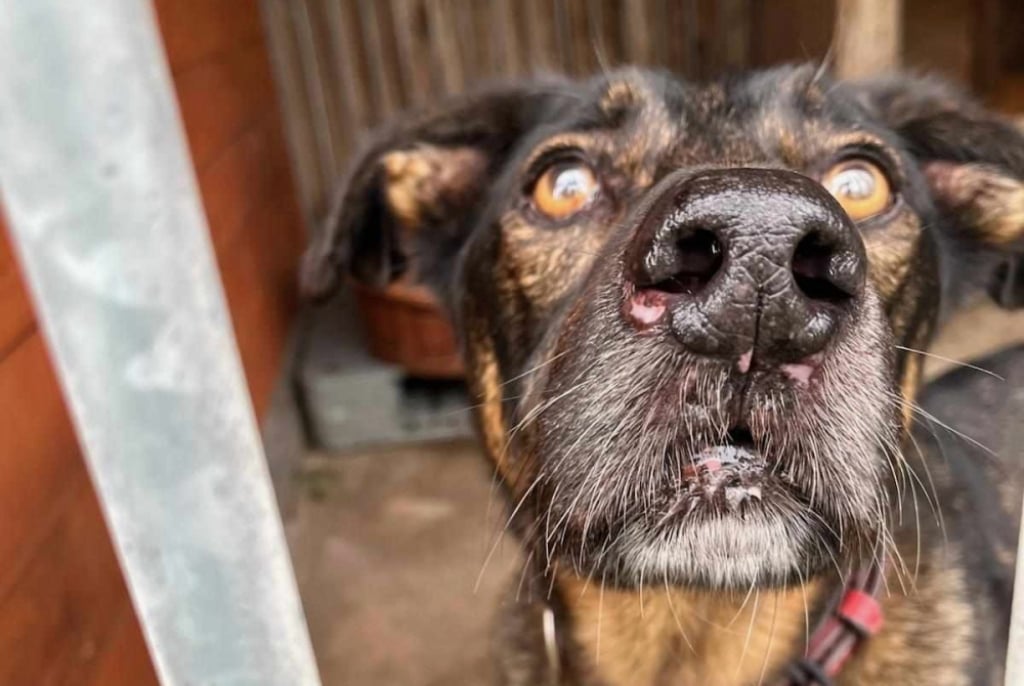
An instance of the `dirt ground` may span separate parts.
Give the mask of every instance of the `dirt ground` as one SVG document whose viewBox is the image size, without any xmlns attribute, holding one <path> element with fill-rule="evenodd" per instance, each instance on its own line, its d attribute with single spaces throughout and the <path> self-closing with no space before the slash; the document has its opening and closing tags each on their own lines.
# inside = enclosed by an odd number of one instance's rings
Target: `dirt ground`
<svg viewBox="0 0 1024 686">
<path fill-rule="evenodd" d="M 300 502 L 286 527 L 316 652 L 325 686 L 491 684 L 488 654 L 489 626 L 503 588 L 515 578 L 518 552 L 512 539 L 499 546 L 484 566 L 503 516 L 499 497 L 491 497 L 490 473 L 472 442 L 407 446 L 397 449 L 350 455 L 309 455 L 300 478 Z M 949 323 L 932 352 L 945 358 L 970 359 L 1024 339 L 1024 312 L 1010 316 L 989 306 L 967 311 Z M 954 363 L 930 357 L 927 368 L 930 376 L 942 372 Z"/>
<path fill-rule="evenodd" d="M 296 573 L 325 686 L 491 684 L 488 650 L 489 627 L 501 593 L 516 569 L 518 552 L 512 539 L 498 545 L 488 561 L 488 553 L 495 541 L 503 511 L 497 492 L 489 514 L 490 474 L 474 442 L 413 445 L 371 453 L 309 457 L 302 476 L 298 512 L 286 526 L 293 551 Z"/>
</svg>

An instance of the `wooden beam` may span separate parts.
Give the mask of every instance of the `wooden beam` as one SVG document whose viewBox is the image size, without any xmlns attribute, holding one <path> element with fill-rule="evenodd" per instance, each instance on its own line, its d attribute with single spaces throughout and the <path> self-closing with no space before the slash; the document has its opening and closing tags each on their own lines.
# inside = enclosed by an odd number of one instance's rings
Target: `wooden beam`
<svg viewBox="0 0 1024 686">
<path fill-rule="evenodd" d="M 840 78 L 849 79 L 869 77 L 898 68 L 901 64 L 903 0 L 838 0 L 837 8 L 835 38 L 836 72 Z"/>
</svg>

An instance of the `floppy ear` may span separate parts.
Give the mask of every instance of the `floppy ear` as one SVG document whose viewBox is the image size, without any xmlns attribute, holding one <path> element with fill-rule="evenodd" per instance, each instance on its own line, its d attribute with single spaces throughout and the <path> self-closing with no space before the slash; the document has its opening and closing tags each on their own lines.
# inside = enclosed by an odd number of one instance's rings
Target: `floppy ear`
<svg viewBox="0 0 1024 686">
<path fill-rule="evenodd" d="M 951 218 L 957 249 L 965 252 L 965 259 L 984 263 L 986 285 L 991 295 L 1004 307 L 1024 307 L 1024 132 L 1010 121 L 990 112 L 949 85 L 935 79 L 897 76 L 856 85 L 864 102 L 905 140 L 912 154 L 919 159 L 938 208 Z"/>
<path fill-rule="evenodd" d="M 383 286 L 411 268 L 420 274 L 441 268 L 445 259 L 455 256 L 469 229 L 469 220 L 485 196 L 487 187 L 518 140 L 569 100 L 564 84 L 555 83 L 512 86 L 449 100 L 428 113 L 408 117 L 376 133 L 371 143 L 360 153 L 337 192 L 326 219 L 304 255 L 300 276 L 302 293 L 317 300 L 333 293 L 345 273 L 364 283 Z"/>
</svg>

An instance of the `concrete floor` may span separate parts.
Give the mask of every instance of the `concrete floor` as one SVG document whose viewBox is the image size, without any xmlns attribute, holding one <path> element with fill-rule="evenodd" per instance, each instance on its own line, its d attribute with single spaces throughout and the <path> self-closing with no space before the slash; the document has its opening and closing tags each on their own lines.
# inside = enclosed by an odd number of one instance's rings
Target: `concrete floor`
<svg viewBox="0 0 1024 686">
<path fill-rule="evenodd" d="M 490 473 L 472 442 L 409 446 L 378 452 L 336 456 L 310 455 L 298 480 L 298 505 L 286 526 L 314 643 L 325 686 L 492 684 L 488 654 L 489 627 L 501 592 L 517 572 L 516 542 L 510 540 L 493 555 L 475 590 L 477 578 L 502 519 L 502 504 L 496 500 L 488 513 Z M 951 321 L 932 351 L 947 358 L 970 359 L 1024 338 L 1024 312 L 1010 316 L 989 306 L 969 311 Z M 927 369 L 932 376 L 951 366 L 950 362 L 931 357 Z"/>
<path fill-rule="evenodd" d="M 492 682 L 488 649 L 490 625 L 502 591 L 516 570 L 518 550 L 512 539 L 498 546 L 484 568 L 504 512 L 497 493 L 489 514 L 490 474 L 475 444 L 462 442 L 412 446 L 356 455 L 308 457 L 300 479 L 298 507 L 286 527 L 292 550 L 296 573 L 325 686 L 340 686 L 488 684 Z"/>
</svg>

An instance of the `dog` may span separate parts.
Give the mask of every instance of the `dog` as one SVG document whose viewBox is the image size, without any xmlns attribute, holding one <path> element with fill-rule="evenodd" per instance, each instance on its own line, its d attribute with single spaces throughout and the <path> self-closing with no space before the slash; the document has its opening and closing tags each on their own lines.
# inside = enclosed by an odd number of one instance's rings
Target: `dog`
<svg viewBox="0 0 1024 686">
<path fill-rule="evenodd" d="M 1010 384 L 965 368 L 920 396 L 922 357 L 944 316 L 981 288 L 1009 308 L 1024 301 L 1019 270 L 1024 249 L 1024 137 L 1015 127 L 941 81 L 901 74 L 864 82 L 840 82 L 813 66 L 786 66 L 694 84 L 662 72 L 623 68 L 585 81 L 548 79 L 488 88 L 407 117 L 380 131 L 358 157 L 301 268 L 302 291 L 312 298 L 327 298 L 346 277 L 379 286 L 404 275 L 434 288 L 460 333 L 482 443 L 509 499 L 508 525 L 522 541 L 526 561 L 496 628 L 496 659 L 503 684 L 996 684 L 1003 672 L 1021 491 L 1021 461 L 992 455 L 1021 453 L 1005 409 L 1024 405 Z M 1024 350 L 986 362 L 1023 383 Z"/>
</svg>

